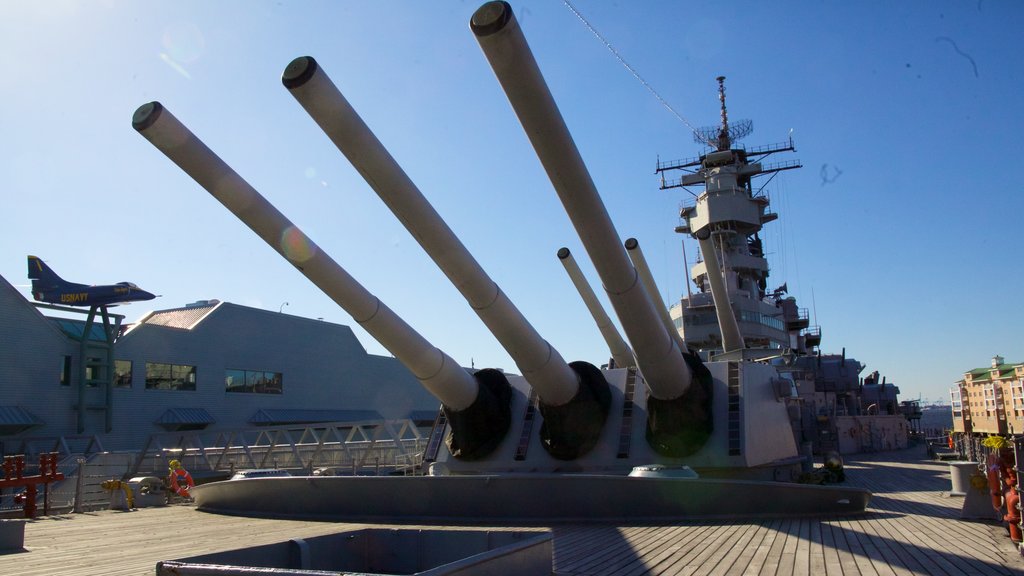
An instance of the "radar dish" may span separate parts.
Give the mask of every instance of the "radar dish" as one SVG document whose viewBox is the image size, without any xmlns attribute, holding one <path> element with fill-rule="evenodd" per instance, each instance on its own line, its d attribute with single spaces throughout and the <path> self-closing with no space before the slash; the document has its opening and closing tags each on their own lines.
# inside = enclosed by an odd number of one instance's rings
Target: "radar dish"
<svg viewBox="0 0 1024 576">
<path fill-rule="evenodd" d="M 720 126 L 709 126 L 694 130 L 693 136 L 696 143 L 704 144 L 713 147 L 718 147 L 718 144 L 722 129 Z M 752 120 L 740 120 L 730 124 L 728 130 L 728 136 L 730 141 L 739 140 L 753 132 Z"/>
</svg>

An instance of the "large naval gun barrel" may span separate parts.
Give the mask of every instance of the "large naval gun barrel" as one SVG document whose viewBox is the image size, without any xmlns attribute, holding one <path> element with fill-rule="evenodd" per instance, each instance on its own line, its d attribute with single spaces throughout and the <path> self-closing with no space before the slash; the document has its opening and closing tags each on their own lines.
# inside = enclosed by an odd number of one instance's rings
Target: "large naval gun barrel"
<svg viewBox="0 0 1024 576">
<path fill-rule="evenodd" d="M 638 241 L 634 238 L 628 238 L 624 244 L 628 255 L 644 285 L 652 302 L 657 303 L 656 308 L 662 321 L 668 332 L 680 349 L 686 349 L 685 343 L 673 323 L 666 307 L 660 304 L 659 293 L 655 280 Z"/>
<path fill-rule="evenodd" d="M 648 441 L 656 450 L 667 455 L 682 456 L 693 453 L 705 444 L 712 431 L 711 408 L 712 384 L 710 376 L 695 357 L 684 355 L 666 330 L 626 254 L 615 229 L 522 33 L 511 7 L 504 0 L 485 3 L 471 17 L 470 26 L 519 119 L 599 274 L 610 299 L 636 355 L 637 363 L 651 391 L 648 407 Z M 692 370 L 696 365 L 701 375 L 695 379 Z"/>
<path fill-rule="evenodd" d="M 711 237 L 711 230 L 706 226 L 695 234 L 703 255 L 718 322 L 722 335 L 723 352 L 730 352 L 744 348 L 744 344 L 736 317 L 729 300 L 728 291 L 718 259 L 718 252 L 715 248 L 715 244 Z"/>
<path fill-rule="evenodd" d="M 480 458 L 492 451 L 505 435 L 511 420 L 509 410 L 511 395 L 509 383 L 499 370 L 481 370 L 472 376 L 454 360 L 431 344 L 361 285 L 289 220 L 213 152 L 159 102 L 142 105 L 133 115 L 133 127 L 353 317 L 355 321 L 392 353 L 443 405 L 454 430 L 448 442 L 453 454 L 466 459 Z"/>
<path fill-rule="evenodd" d="M 561 356 L 533 327 L 481 267 L 354 109 L 314 58 L 305 55 L 292 61 L 282 74 L 282 82 L 458 289 L 481 319 L 513 359 L 523 376 L 537 392 L 544 420 L 540 431 L 545 449 L 557 458 L 572 459 L 590 450 L 597 441 L 606 418 L 610 400 L 608 384 L 598 369 L 584 362 L 565 363 Z"/>
<path fill-rule="evenodd" d="M 558 257 L 593 318 L 608 347 L 612 357 L 617 367 L 635 367 L 635 362 L 632 351 L 623 339 L 600 303 L 591 287 L 585 278 L 570 250 L 566 247 L 561 247 L 557 253 Z"/>
</svg>

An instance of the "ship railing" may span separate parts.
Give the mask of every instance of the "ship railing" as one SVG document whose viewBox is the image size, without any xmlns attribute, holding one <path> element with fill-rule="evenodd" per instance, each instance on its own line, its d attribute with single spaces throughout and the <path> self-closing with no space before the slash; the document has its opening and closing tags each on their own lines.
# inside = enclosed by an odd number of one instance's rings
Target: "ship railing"
<svg viewBox="0 0 1024 576">
<path fill-rule="evenodd" d="M 771 144 L 748 147 L 742 144 L 734 144 L 731 148 L 745 151 L 748 156 L 755 155 L 766 155 L 777 152 L 790 151 L 794 150 L 793 141 L 789 141 Z M 657 161 L 656 173 L 669 170 L 700 166 L 702 156 L 714 149 L 706 147 L 703 154 L 699 156 L 673 160 Z M 778 166 L 791 167 L 798 167 L 800 161 L 788 161 L 777 164 Z"/>
<path fill-rule="evenodd" d="M 356 422 L 341 422 L 267 427 L 222 431 L 188 431 L 152 435 L 140 452 L 63 453 L 57 467 L 66 479 L 49 486 L 49 513 L 82 512 L 108 508 L 119 496 L 101 487 L 105 480 L 127 480 L 148 476 L 164 479 L 168 472 L 168 461 L 178 459 L 198 482 L 227 479 L 236 470 L 259 468 L 282 468 L 298 475 L 417 475 L 422 473 L 423 455 L 427 440 L 423 431 L 413 420 L 375 420 Z M 6 490 L 0 497 L 0 517 L 16 517 L 22 512 L 22 506 L 14 501 L 15 493 Z M 42 492 L 38 504 L 42 513 Z M 26 473 L 34 473 L 30 465 Z"/>
<path fill-rule="evenodd" d="M 680 169 L 687 167 L 699 166 L 701 162 L 701 157 L 691 157 L 682 159 L 662 161 L 658 160 L 657 164 L 656 173 L 667 170 Z"/>
<path fill-rule="evenodd" d="M 27 462 L 36 462 L 41 454 L 56 452 L 63 458 L 76 454 L 90 455 L 105 452 L 100 438 L 94 435 L 61 435 L 59 436 L 31 436 L 14 438 L 9 441 L 0 442 L 0 456 L 11 455 L 23 455 Z"/>
<path fill-rule="evenodd" d="M 169 459 L 177 459 L 193 474 L 214 476 L 232 473 L 236 470 L 255 468 L 281 468 L 308 474 L 319 468 L 331 468 L 363 475 L 384 468 L 388 473 L 415 468 L 420 464 L 426 441 L 424 432 L 410 419 L 287 425 L 220 431 L 196 431 L 167 433 L 151 435 L 143 449 L 138 453 L 133 476 L 148 470 L 166 471 Z"/>
<path fill-rule="evenodd" d="M 57 469 L 65 476 L 65 480 L 48 485 L 46 497 L 48 503 L 46 513 L 56 514 L 74 511 L 85 512 L 109 508 L 111 501 L 111 492 L 102 488 L 102 482 L 113 479 L 126 479 L 126 471 L 130 469 L 135 457 L 130 453 L 79 453 L 66 455 L 58 462 Z M 0 517 L 19 517 L 23 512 L 23 505 L 14 501 L 18 493 L 5 491 L 0 497 Z M 44 496 L 42 488 L 37 497 L 38 515 L 44 514 L 43 500 Z M 36 474 L 38 469 L 31 465 L 26 468 L 26 475 Z"/>
<path fill-rule="evenodd" d="M 1018 494 L 1021 494 L 1022 488 L 1021 473 L 1024 468 L 1021 463 L 1021 458 L 1024 457 L 1024 436 L 1015 434 L 1012 438 L 1012 445 L 1014 460 L 1014 469 L 1017 479 L 1016 490 Z M 1024 514 L 1021 513 L 1022 508 L 1019 499 L 1017 505 L 1017 517 L 1023 520 L 1017 524 L 1020 529 L 1024 532 Z M 1024 554 L 1024 543 L 1017 543 L 1018 549 L 1023 556 Z"/>
<path fill-rule="evenodd" d="M 789 161 L 776 162 L 762 165 L 762 173 L 787 170 L 803 167 L 801 161 L 797 160 L 787 160 Z"/>
<path fill-rule="evenodd" d="M 745 150 L 748 155 L 752 155 L 765 154 L 782 151 L 788 151 L 793 149 L 793 143 L 791 139 L 789 141 L 771 144 L 755 146 L 747 148 L 748 147 L 741 146 L 741 148 Z"/>
</svg>

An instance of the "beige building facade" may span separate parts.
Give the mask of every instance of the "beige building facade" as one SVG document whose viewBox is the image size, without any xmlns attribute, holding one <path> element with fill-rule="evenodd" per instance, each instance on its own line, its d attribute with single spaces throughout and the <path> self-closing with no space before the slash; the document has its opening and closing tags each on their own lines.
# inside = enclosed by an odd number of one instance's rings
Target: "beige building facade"
<svg viewBox="0 0 1024 576">
<path fill-rule="evenodd" d="M 953 415 L 953 432 L 983 435 L 1010 435 L 1024 433 L 1024 363 L 1007 363 L 1002 356 L 995 356 L 988 367 L 974 369 L 965 373 L 963 378 L 950 390 Z"/>
</svg>

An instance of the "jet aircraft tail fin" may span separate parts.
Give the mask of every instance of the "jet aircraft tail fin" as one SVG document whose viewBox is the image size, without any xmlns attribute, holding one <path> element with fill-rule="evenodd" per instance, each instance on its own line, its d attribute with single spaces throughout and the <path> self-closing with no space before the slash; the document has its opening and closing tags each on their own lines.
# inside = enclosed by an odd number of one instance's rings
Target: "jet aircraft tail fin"
<svg viewBox="0 0 1024 576">
<path fill-rule="evenodd" d="M 64 286 L 73 285 L 60 277 L 47 265 L 39 257 L 28 255 L 28 278 L 32 280 L 32 289 L 34 293 Z"/>
</svg>

